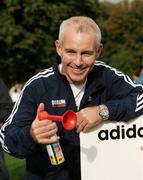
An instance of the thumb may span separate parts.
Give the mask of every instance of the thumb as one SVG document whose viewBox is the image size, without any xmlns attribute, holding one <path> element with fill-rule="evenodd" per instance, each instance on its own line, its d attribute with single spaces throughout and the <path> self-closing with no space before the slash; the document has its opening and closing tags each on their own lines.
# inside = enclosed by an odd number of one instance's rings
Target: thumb
<svg viewBox="0 0 143 180">
<path fill-rule="evenodd" d="M 44 103 L 40 103 L 37 109 L 37 117 L 40 113 L 41 112 L 45 110 L 45 106 Z"/>
</svg>

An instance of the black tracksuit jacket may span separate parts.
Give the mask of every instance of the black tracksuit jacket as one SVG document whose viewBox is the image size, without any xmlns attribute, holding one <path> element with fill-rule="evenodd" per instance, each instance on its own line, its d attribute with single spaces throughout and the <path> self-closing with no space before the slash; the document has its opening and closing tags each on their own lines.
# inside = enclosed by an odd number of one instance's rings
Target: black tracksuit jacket
<svg viewBox="0 0 143 180">
<path fill-rule="evenodd" d="M 42 102 L 45 104 L 46 110 L 51 114 L 62 115 L 66 110 L 73 109 L 76 113 L 77 109 L 73 94 L 69 84 L 65 77 L 60 74 L 58 68 L 58 62 L 54 66 L 39 73 L 31 78 L 25 85 L 18 100 L 15 105 L 11 114 L 4 126 L 1 132 L 1 140 L 4 150 L 16 157 L 21 158 L 26 158 L 26 169 L 25 180 L 81 180 L 80 169 L 80 140 L 75 128 L 71 131 L 66 131 L 61 124 L 57 122 L 58 128 L 58 134 L 60 137 L 60 142 L 65 158 L 65 162 L 60 165 L 55 166 L 51 165 L 47 152 L 45 147 L 35 143 L 30 136 L 30 127 L 33 120 L 35 119 L 38 105 Z M 129 77 L 114 69 L 100 61 L 97 61 L 93 69 L 88 76 L 84 95 L 81 101 L 79 110 L 86 107 L 99 105 L 100 104 L 107 104 L 110 114 L 109 119 L 118 121 L 121 120 L 126 121 L 139 115 L 143 114 L 143 87 L 140 85 L 136 85 L 131 81 Z"/>
</svg>

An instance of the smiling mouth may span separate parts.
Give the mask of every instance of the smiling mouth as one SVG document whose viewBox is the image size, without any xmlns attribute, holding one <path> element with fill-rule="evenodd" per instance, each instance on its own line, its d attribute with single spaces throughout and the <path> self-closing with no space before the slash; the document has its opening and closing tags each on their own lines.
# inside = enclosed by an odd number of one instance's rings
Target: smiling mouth
<svg viewBox="0 0 143 180">
<path fill-rule="evenodd" d="M 69 66 L 70 68 L 78 72 L 79 72 L 83 71 L 87 68 L 82 66 L 83 67 L 77 67 Z"/>
<path fill-rule="evenodd" d="M 76 74 L 81 74 L 86 71 L 84 70 L 87 68 L 79 68 L 71 67 L 71 70 Z"/>
</svg>

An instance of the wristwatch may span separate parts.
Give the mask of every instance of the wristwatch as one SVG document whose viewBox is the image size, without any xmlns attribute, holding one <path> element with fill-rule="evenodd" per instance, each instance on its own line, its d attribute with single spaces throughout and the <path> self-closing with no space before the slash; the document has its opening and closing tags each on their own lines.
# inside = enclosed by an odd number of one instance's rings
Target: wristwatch
<svg viewBox="0 0 143 180">
<path fill-rule="evenodd" d="M 109 116 L 109 111 L 107 106 L 103 104 L 101 105 L 99 105 L 99 114 L 102 118 L 104 122 L 105 121 L 108 120 Z"/>
</svg>

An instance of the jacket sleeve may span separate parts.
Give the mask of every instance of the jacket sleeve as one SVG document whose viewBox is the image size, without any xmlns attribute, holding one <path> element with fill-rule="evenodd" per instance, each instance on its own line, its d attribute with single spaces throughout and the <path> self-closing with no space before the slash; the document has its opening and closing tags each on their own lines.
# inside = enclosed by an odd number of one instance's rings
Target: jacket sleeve
<svg viewBox="0 0 143 180">
<path fill-rule="evenodd" d="M 33 120 L 35 119 L 38 105 L 36 101 L 34 100 L 39 98 L 35 98 L 36 94 L 35 91 L 35 87 L 31 85 L 25 85 L 23 89 L 20 94 L 18 101 L 15 104 L 11 114 L 3 126 L 1 130 L 1 134 L 0 138 L 3 149 L 14 156 L 20 158 L 24 158 L 31 154 L 32 153 L 39 150 L 40 146 L 36 143 L 35 143 L 30 135 L 30 128 Z"/>
<path fill-rule="evenodd" d="M 106 73 L 104 74 L 106 77 L 103 78 L 111 77 L 107 80 L 106 78 L 106 82 L 111 82 L 108 90 L 109 94 L 107 102 L 104 103 L 108 106 L 109 112 L 109 119 L 111 120 L 115 120 L 120 121 L 118 120 L 126 121 L 141 115 L 143 114 L 143 86 L 141 85 L 135 85 L 131 79 L 127 76 L 120 72 L 115 69 L 111 69 L 107 72 L 110 73 L 107 75 Z"/>
<path fill-rule="evenodd" d="M 6 119 L 7 119 L 11 112 L 13 107 L 13 103 L 9 95 L 9 92 L 7 87 L 3 81 L 4 80 L 0 79 L 0 122 L 3 123 L 4 123 Z"/>
</svg>

